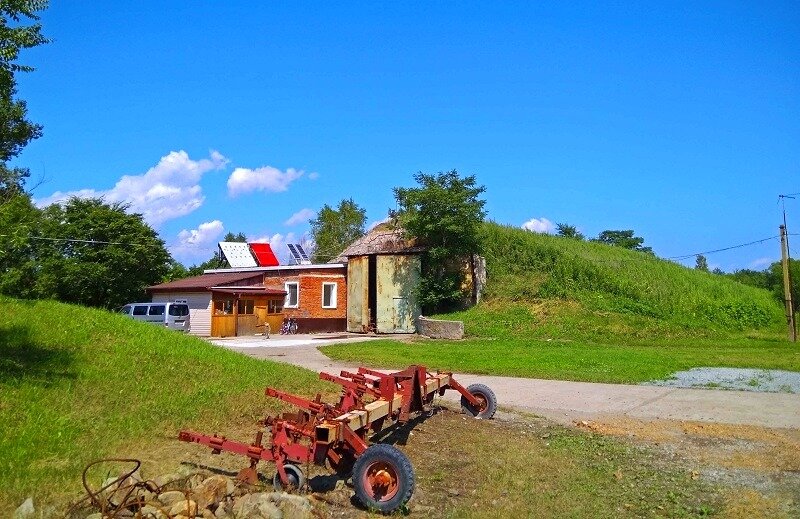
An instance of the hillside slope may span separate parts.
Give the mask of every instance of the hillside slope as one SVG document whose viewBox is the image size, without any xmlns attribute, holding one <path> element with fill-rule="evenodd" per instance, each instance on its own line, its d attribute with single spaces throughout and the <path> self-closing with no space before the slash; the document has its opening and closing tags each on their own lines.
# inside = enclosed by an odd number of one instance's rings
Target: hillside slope
<svg viewBox="0 0 800 519">
<path fill-rule="evenodd" d="M 751 333 L 760 336 L 782 333 L 783 319 L 781 306 L 768 291 L 743 285 L 720 276 L 687 268 L 651 255 L 602 244 L 533 233 L 488 222 L 482 229 L 489 280 L 484 304 L 465 313 L 469 333 L 479 336 L 500 314 L 525 310 L 532 316 L 528 332 L 540 332 L 542 336 L 587 339 L 609 337 L 637 339 L 661 335 L 669 338 L 692 337 L 718 337 Z"/>
<path fill-rule="evenodd" d="M 49 494 L 60 487 L 69 496 L 79 489 L 81 469 L 91 460 L 128 451 L 133 444 L 174 443 L 179 427 L 189 426 L 223 432 L 232 418 L 251 425 L 272 403 L 262 395 L 264 386 L 272 385 L 303 394 L 330 389 L 315 373 L 283 364 L 255 360 L 211 345 L 201 340 L 104 311 L 46 301 L 23 301 L 0 297 L 3 315 L 0 325 L 0 486 L 0 516 L 6 517 L 25 498 L 32 495 L 37 503 L 62 498 Z"/>
</svg>

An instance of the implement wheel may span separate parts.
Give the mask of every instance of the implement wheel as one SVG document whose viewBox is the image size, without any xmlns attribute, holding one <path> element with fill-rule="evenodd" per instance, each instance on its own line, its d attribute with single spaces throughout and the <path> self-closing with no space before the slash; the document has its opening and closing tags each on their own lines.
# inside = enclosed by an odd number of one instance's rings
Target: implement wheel
<svg viewBox="0 0 800 519">
<path fill-rule="evenodd" d="M 404 453 L 393 446 L 382 444 L 377 444 L 369 447 L 362 455 L 358 457 L 353 468 L 352 480 L 358 500 L 366 507 L 387 514 L 394 512 L 409 500 L 413 492 L 415 484 L 415 477 L 410 461 Z"/>
<path fill-rule="evenodd" d="M 284 485 L 280 478 L 280 474 L 276 472 L 273 478 L 273 486 L 276 491 L 288 491 L 301 489 L 305 483 L 306 479 L 301 469 L 295 465 L 291 464 L 285 464 L 284 469 L 289 480 L 288 485 Z"/>
<path fill-rule="evenodd" d="M 489 419 L 493 417 L 497 409 L 497 400 L 495 395 L 491 389 L 487 386 L 482 384 L 472 384 L 466 388 L 468 392 L 478 400 L 478 406 L 474 406 L 469 403 L 465 397 L 461 396 L 461 405 L 464 412 L 473 417 L 480 419 Z"/>
</svg>

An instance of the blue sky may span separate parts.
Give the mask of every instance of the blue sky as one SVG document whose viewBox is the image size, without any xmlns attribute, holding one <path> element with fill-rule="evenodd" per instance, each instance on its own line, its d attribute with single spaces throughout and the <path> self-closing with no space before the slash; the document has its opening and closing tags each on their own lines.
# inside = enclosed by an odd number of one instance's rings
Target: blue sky
<svg viewBox="0 0 800 519">
<path fill-rule="evenodd" d="M 221 234 L 231 230 L 280 244 L 308 232 L 306 220 L 323 204 L 351 197 L 367 210 L 369 223 L 381 220 L 394 204 L 392 187 L 413 185 L 413 173 L 456 169 L 485 185 L 489 219 L 547 230 L 547 222 L 569 222 L 591 237 L 606 229 L 634 229 L 662 258 L 704 251 L 778 235 L 780 193 L 800 192 L 800 6 L 791 2 L 644 3 L 455 3 L 334 3 L 156 2 L 144 1 L 97 6 L 93 2 L 57 1 L 41 16 L 45 32 L 54 42 L 23 54 L 22 60 L 38 70 L 20 77 L 19 95 L 27 100 L 31 118 L 44 125 L 44 137 L 29 145 L 17 161 L 45 180 L 33 193 L 41 204 L 75 192 L 129 202 L 155 225 L 177 258 L 188 264 L 208 258 Z M 780 256 L 777 239 L 763 244 L 707 256 L 710 264 L 725 269 L 759 267 Z M 790 231 L 800 232 L 800 198 L 786 202 Z"/>
</svg>

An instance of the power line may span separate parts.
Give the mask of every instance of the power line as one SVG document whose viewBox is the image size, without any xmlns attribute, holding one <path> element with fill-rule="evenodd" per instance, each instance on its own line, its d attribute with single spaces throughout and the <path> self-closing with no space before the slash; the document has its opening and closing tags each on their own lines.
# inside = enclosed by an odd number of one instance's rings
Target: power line
<svg viewBox="0 0 800 519">
<path fill-rule="evenodd" d="M 773 236 L 750 242 L 727 247 L 708 251 L 694 253 L 677 256 L 667 257 L 663 259 L 672 259 L 679 260 L 686 259 L 700 255 L 704 255 L 716 253 L 735 249 L 754 245 L 762 243 L 779 238 L 779 236 Z"/>
</svg>

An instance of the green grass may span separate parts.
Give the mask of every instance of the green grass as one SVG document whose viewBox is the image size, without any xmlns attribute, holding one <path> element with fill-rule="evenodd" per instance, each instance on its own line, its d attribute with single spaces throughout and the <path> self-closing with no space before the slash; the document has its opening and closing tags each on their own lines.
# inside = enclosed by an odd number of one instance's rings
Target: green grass
<svg viewBox="0 0 800 519">
<path fill-rule="evenodd" d="M 267 384 L 304 394 L 331 389 L 312 372 L 282 364 L 256 361 L 193 338 L 107 312 L 45 301 L 22 301 L 0 297 L 4 317 L 0 326 L 0 486 L 0 516 L 6 516 L 29 495 L 39 503 L 79 490 L 81 470 L 90 460 L 118 454 L 133 445 L 157 441 L 173 441 L 180 427 L 193 426 L 214 432 L 223 428 L 228 420 L 237 419 L 251 423 L 271 404 L 262 394 Z"/>
<path fill-rule="evenodd" d="M 800 371 L 800 348 L 787 342 L 782 308 L 769 291 L 746 286 L 727 278 L 687 268 L 646 254 L 599 244 L 538 234 L 488 223 L 483 228 L 488 279 L 484 301 L 474 308 L 437 317 L 465 321 L 466 341 L 414 341 L 406 344 L 387 341 L 325 346 L 321 351 L 335 359 L 361 362 L 376 366 L 401 367 L 413 362 L 437 368 L 474 373 L 587 381 L 633 383 L 663 378 L 676 371 L 701 366 L 743 367 Z"/>
</svg>

